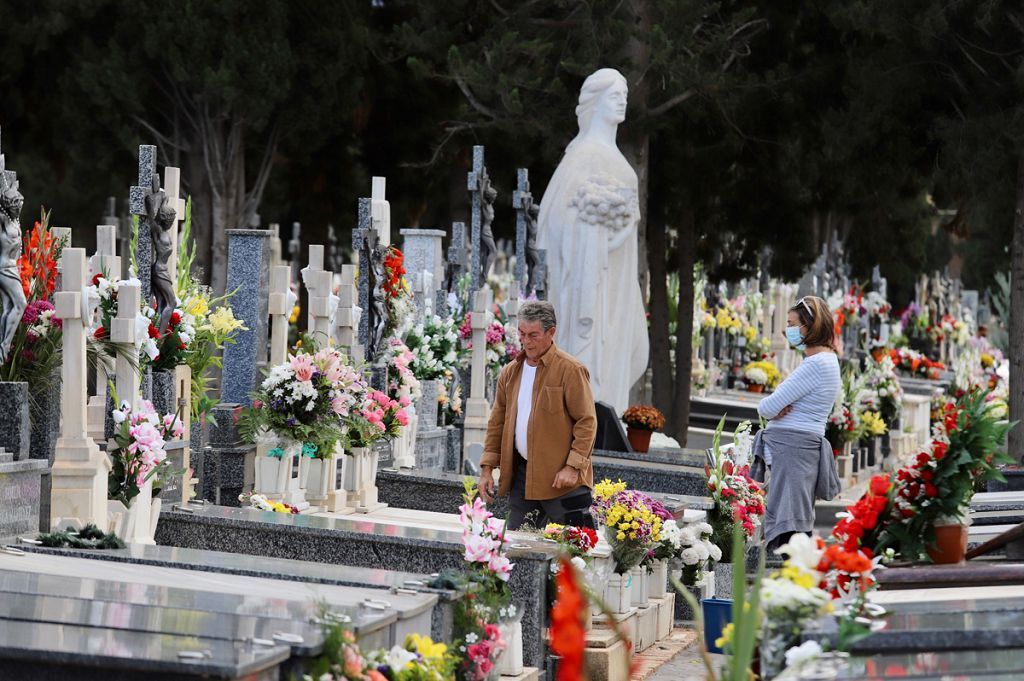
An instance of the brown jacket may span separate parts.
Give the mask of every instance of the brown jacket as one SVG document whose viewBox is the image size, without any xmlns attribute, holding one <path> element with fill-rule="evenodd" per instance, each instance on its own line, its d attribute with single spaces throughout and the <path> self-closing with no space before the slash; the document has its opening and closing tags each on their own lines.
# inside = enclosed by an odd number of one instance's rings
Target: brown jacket
<svg viewBox="0 0 1024 681">
<path fill-rule="evenodd" d="M 581 471 L 581 484 L 593 488 L 591 457 L 596 435 L 596 412 L 587 368 L 575 358 L 553 345 L 540 359 L 533 387 L 532 405 L 527 434 L 528 465 L 525 495 L 529 500 L 546 500 L 559 497 L 573 490 L 567 488 L 557 489 L 552 486 L 556 473 L 567 464 Z M 515 429 L 520 381 L 525 355 L 523 351 L 518 358 L 503 369 L 498 380 L 495 402 L 490 414 L 484 452 L 480 464 L 501 469 L 499 496 L 510 492 L 514 470 Z"/>
</svg>

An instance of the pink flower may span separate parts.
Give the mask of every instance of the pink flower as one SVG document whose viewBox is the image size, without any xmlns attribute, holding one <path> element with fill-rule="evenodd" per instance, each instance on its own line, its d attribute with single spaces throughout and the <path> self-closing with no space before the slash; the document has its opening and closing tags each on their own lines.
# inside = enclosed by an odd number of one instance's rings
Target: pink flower
<svg viewBox="0 0 1024 681">
<path fill-rule="evenodd" d="M 348 416 L 349 412 L 349 407 L 351 406 L 352 398 L 347 395 L 336 396 L 332 401 L 332 410 L 337 414 L 341 416 Z"/>
<path fill-rule="evenodd" d="M 312 359 L 307 355 L 299 355 L 291 357 L 290 365 L 294 372 L 297 380 L 307 382 L 311 380 L 314 372 L 314 367 Z"/>
<path fill-rule="evenodd" d="M 403 410 L 396 411 L 395 417 L 398 423 L 403 427 L 408 426 L 409 420 L 407 413 Z"/>
<path fill-rule="evenodd" d="M 478 535 L 470 535 L 464 539 L 464 559 L 469 562 L 489 563 L 493 550 L 493 541 L 489 538 Z"/>
<path fill-rule="evenodd" d="M 406 395 L 402 395 L 399 399 L 399 403 L 403 408 L 411 406 L 411 401 L 410 397 Z"/>
<path fill-rule="evenodd" d="M 488 569 L 494 573 L 497 577 L 503 581 L 508 581 L 510 577 L 510 573 L 513 566 L 508 558 L 504 555 L 496 553 L 492 553 L 488 561 Z"/>
</svg>

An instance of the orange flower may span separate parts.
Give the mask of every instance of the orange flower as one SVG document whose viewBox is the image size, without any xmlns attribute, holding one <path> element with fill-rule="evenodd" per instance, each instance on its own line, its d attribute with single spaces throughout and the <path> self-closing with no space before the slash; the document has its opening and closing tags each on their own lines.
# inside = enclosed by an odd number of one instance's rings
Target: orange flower
<svg viewBox="0 0 1024 681">
<path fill-rule="evenodd" d="M 567 558 L 563 557 L 556 577 L 557 599 L 551 610 L 550 644 L 552 652 L 561 657 L 558 667 L 556 681 L 577 681 L 584 678 L 583 655 L 585 644 L 585 632 L 582 621 L 582 617 L 587 604 L 578 583 L 575 569 Z"/>
</svg>

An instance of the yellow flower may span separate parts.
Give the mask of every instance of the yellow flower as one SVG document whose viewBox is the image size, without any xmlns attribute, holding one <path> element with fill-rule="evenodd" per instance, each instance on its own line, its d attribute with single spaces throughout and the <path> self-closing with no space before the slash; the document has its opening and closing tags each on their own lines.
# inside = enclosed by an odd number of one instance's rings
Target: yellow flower
<svg viewBox="0 0 1024 681">
<path fill-rule="evenodd" d="M 730 622 L 723 627 L 721 636 L 715 642 L 716 647 L 723 648 L 731 642 L 734 629 L 734 624 Z"/>
<path fill-rule="evenodd" d="M 871 411 L 867 411 L 862 414 L 861 419 L 865 427 L 867 433 L 872 436 L 877 436 L 884 435 L 887 430 L 884 420 L 880 417 L 878 413 Z"/>
<path fill-rule="evenodd" d="M 817 586 L 817 582 L 812 575 L 794 566 L 785 565 L 781 571 L 781 576 L 798 586 L 805 589 L 813 588 Z"/>
<path fill-rule="evenodd" d="M 186 307 L 186 311 L 190 314 L 196 317 L 202 317 L 206 315 L 209 310 L 209 306 L 207 300 L 201 296 L 197 296 L 190 299 Z"/>
<path fill-rule="evenodd" d="M 625 540 L 626 536 L 624 532 L 620 531 L 619 531 L 616 536 L 617 540 L 621 541 Z"/>
<path fill-rule="evenodd" d="M 626 484 L 620 480 L 614 483 L 606 478 L 594 486 L 593 492 L 595 497 L 599 499 L 609 499 L 617 493 L 626 490 Z"/>
<path fill-rule="evenodd" d="M 217 335 L 225 336 L 230 334 L 237 330 L 248 330 L 244 325 L 244 321 L 235 318 L 230 307 L 223 306 L 216 309 L 209 317 L 208 327 Z"/>
<path fill-rule="evenodd" d="M 745 328 L 744 334 L 748 343 L 754 343 L 757 338 L 757 331 L 753 326 L 749 326 Z"/>
<path fill-rule="evenodd" d="M 298 320 L 301 313 L 301 309 L 299 305 L 295 305 L 292 310 L 289 317 L 289 324 L 296 324 Z"/>
<path fill-rule="evenodd" d="M 990 368 L 994 365 L 995 361 L 994 356 L 988 353 L 982 353 L 980 356 L 981 365 L 985 368 Z"/>
<path fill-rule="evenodd" d="M 428 659 L 440 659 L 446 654 L 447 650 L 446 644 L 439 642 L 433 642 L 431 638 L 427 636 L 423 636 L 414 633 L 408 636 L 406 644 L 407 647 L 411 644 L 419 654 Z"/>
</svg>

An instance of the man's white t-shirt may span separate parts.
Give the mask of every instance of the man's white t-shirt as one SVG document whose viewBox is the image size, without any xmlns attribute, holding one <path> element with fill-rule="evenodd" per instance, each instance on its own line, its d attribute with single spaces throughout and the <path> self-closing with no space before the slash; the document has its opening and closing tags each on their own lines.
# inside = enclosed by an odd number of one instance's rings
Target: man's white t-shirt
<svg viewBox="0 0 1024 681">
<path fill-rule="evenodd" d="M 517 413 L 515 431 L 515 448 L 524 459 L 528 458 L 527 443 L 528 426 L 532 408 L 532 400 L 533 388 L 537 368 L 530 365 L 524 360 L 517 401 Z"/>
</svg>

